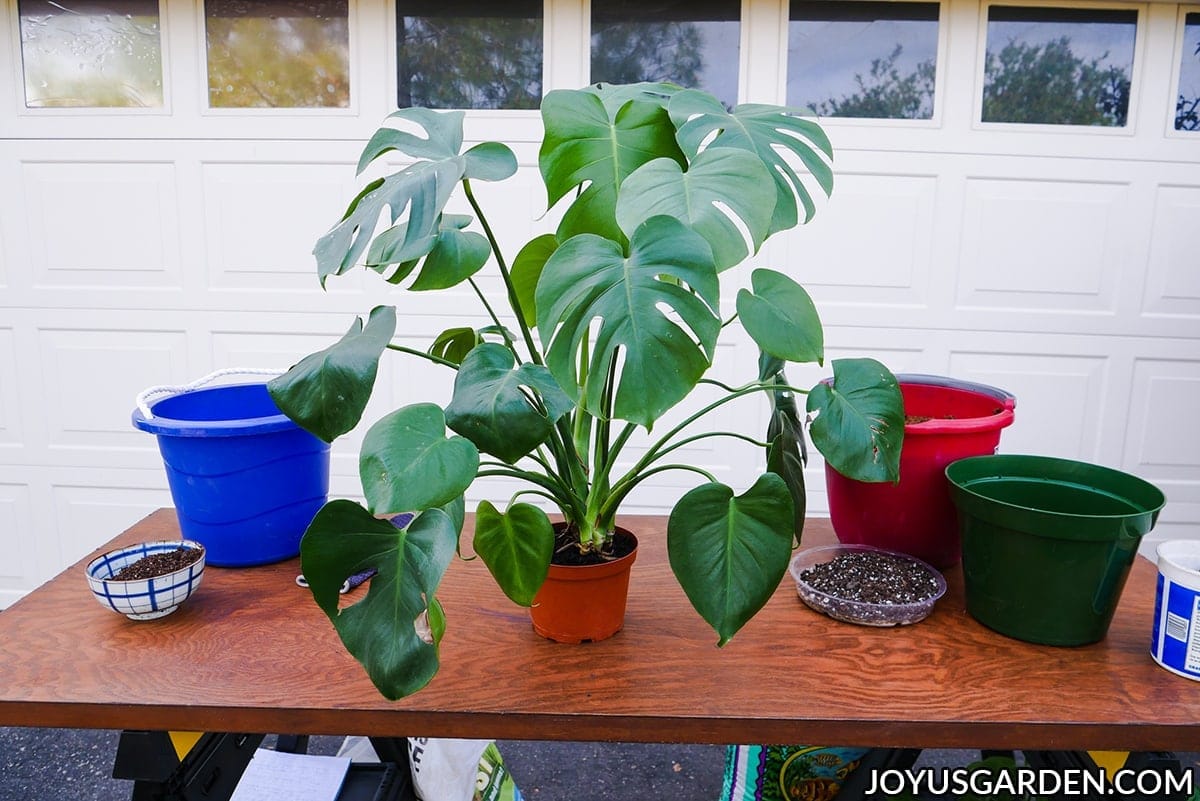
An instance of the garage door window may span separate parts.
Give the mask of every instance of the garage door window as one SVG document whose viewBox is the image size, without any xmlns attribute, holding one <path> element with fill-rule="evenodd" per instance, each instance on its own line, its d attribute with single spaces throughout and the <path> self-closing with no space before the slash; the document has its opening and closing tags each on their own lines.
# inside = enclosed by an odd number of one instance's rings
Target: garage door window
<svg viewBox="0 0 1200 801">
<path fill-rule="evenodd" d="M 543 5 L 541 0 L 495 3 L 472 0 L 427 0 L 420 2 L 398 1 L 397 11 L 398 106 L 407 107 L 478 109 L 535 109 L 540 105 L 543 85 Z"/>
<path fill-rule="evenodd" d="M 1127 122 L 1138 12 L 1131 10 L 991 6 L 988 13 L 982 117 L 984 122 L 1121 127 Z"/>
<path fill-rule="evenodd" d="M 628 83 L 642 81 L 666 81 L 710 92 L 730 109 L 736 104 L 738 95 L 740 40 L 740 2 L 736 0 L 671 0 L 649 3 L 644 0 L 620 0 L 616 2 L 593 2 L 591 25 L 591 82 Z"/>
<path fill-rule="evenodd" d="M 350 95 L 348 20 L 347 0 L 307 0 L 303 2 L 250 2 L 246 0 L 205 0 L 205 23 L 209 101 L 211 107 L 319 108 L 348 106 Z"/>
<path fill-rule="evenodd" d="M 929 119 L 933 116 L 938 35 L 939 5 L 935 3 L 850 2 L 820 0 L 790 3 L 788 34 L 787 103 L 813 109 L 822 116 L 899 119 Z"/>
<path fill-rule="evenodd" d="M 1200 131 L 1200 13 L 1186 13 L 1185 18 L 1184 33 L 1179 78 L 1175 120 L 1175 129 L 1185 131 Z"/>
<path fill-rule="evenodd" d="M 22 66 L 24 75 L 25 105 L 30 108 L 65 107 L 139 108 L 164 106 L 163 74 L 158 0 L 116 0 L 112 2 L 96 2 L 92 0 L 19 0 Z"/>
</svg>

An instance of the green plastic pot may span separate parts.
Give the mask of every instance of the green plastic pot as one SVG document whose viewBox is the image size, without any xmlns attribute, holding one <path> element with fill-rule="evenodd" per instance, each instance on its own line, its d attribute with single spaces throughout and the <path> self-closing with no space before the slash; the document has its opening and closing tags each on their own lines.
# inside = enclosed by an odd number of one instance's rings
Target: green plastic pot
<svg viewBox="0 0 1200 801">
<path fill-rule="evenodd" d="M 1019 455 L 987 455 L 955 461 L 945 471 L 958 513 L 962 538 L 962 560 L 967 610 L 976 620 L 1001 633 L 1028 642 L 1064 646 L 1089 644 L 1104 639 L 1142 537 L 1152 529 L 1166 498 L 1157 487 L 1137 477 L 1102 466 L 1051 457 Z"/>
</svg>

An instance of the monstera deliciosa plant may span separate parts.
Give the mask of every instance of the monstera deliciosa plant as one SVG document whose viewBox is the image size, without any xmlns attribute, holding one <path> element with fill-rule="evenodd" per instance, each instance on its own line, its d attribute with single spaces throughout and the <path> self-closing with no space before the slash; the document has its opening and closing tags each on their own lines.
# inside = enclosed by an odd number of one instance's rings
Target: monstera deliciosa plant
<svg viewBox="0 0 1200 801">
<path fill-rule="evenodd" d="M 560 513 L 581 552 L 606 553 L 623 500 L 646 478 L 666 470 L 691 470 L 704 482 L 681 497 L 669 517 L 667 545 L 672 569 L 687 596 L 724 643 L 764 605 L 784 575 L 804 520 L 804 427 L 794 398 L 806 392 L 812 442 L 837 470 L 864 481 L 896 480 L 903 427 L 902 402 L 894 376 L 871 359 L 833 361 L 833 378 L 807 390 L 787 384 L 785 363 L 823 362 L 823 332 L 814 304 L 799 283 L 778 270 L 754 269 L 727 319 L 721 315 L 721 278 L 775 234 L 809 220 L 816 210 L 809 186 L 832 192 L 831 146 L 820 126 L 794 108 L 746 103 L 730 111 L 708 93 L 659 83 L 551 91 L 540 106 L 545 135 L 538 156 L 549 208 L 563 211 L 556 231 L 530 240 L 511 260 L 501 249 L 472 185 L 514 175 L 518 162 L 507 145 L 491 141 L 464 148 L 463 113 L 414 108 L 397 111 L 366 145 L 358 172 L 385 154 L 398 153 L 406 166 L 365 186 L 314 250 L 321 283 L 361 265 L 399 289 L 396 306 L 379 305 L 334 344 L 305 358 L 269 386 L 285 414 L 328 442 L 356 427 L 372 392 L 380 359 L 387 350 L 432 361 L 456 372 L 451 398 L 407 405 L 383 416 L 365 432 L 359 462 L 366 507 L 348 500 L 332 500 L 317 513 L 302 541 L 302 568 L 315 599 L 383 695 L 394 699 L 422 688 L 438 669 L 437 647 L 446 623 L 435 593 L 459 545 L 467 491 L 477 477 L 505 477 L 524 484 L 500 507 L 484 499 L 476 508 L 473 547 L 509 599 L 528 607 L 548 573 L 556 536 L 545 506 Z M 491 324 L 450 327 L 422 351 L 392 343 L 402 304 L 465 283 Z M 670 460 L 682 445 L 718 436 L 765 450 L 766 471 L 739 494 L 700 468 Z M 740 387 L 706 378 L 721 332 L 738 322 L 762 351 Z M 752 393 L 765 397 L 773 409 L 766 437 L 703 428 L 704 415 Z M 653 424 L 701 385 L 716 396 L 664 432 Z M 364 599 L 340 609 L 338 590 L 349 575 L 376 569 Z M 485 269 L 500 275 L 504 293 L 489 298 L 474 278 Z M 455 191 L 465 196 L 473 216 L 444 211 Z M 625 449 L 638 431 L 648 442 L 634 460 Z M 427 613 L 433 638 L 419 634 L 413 623 Z"/>
</svg>

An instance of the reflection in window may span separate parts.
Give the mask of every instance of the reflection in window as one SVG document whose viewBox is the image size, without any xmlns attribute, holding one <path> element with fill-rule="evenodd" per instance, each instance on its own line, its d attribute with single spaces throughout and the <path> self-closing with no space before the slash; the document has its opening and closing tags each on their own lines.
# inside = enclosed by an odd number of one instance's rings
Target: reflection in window
<svg viewBox="0 0 1200 801">
<path fill-rule="evenodd" d="M 1187 13 L 1185 17 L 1184 37 L 1180 69 L 1175 121 L 1175 130 L 1200 131 L 1200 13 Z"/>
<path fill-rule="evenodd" d="M 939 10 L 938 3 L 864 2 L 843 2 L 839 0 L 793 1 L 790 6 L 788 42 L 787 104 L 811 108 L 822 116 L 897 119 L 930 119 L 933 113 Z"/>
<path fill-rule="evenodd" d="M 1136 10 L 1069 9 L 996 6 L 989 8 L 982 117 L 983 122 L 1027 123 L 1108 126 L 1125 126 L 1127 121 L 1137 19 Z"/>
<path fill-rule="evenodd" d="M 397 0 L 398 106 L 405 107 L 480 109 L 536 109 L 541 102 L 543 78 L 543 1 L 517 0 L 495 3 L 478 0 Z"/>
<path fill-rule="evenodd" d="M 114 0 L 107 2 L 96 0 L 20 0 L 19 7 L 26 107 L 161 107 L 163 103 L 162 68 L 158 0 Z"/>
<path fill-rule="evenodd" d="M 265 3 L 252 0 L 205 0 L 209 106 L 214 107 L 348 107 L 349 101 L 348 13 L 346 0 L 274 0 Z"/>
<path fill-rule="evenodd" d="M 626 83 L 645 81 L 663 81 L 710 92 L 730 109 L 737 103 L 740 43 L 740 2 L 736 0 L 655 0 L 651 3 L 644 0 L 592 2 L 591 43 L 591 82 Z"/>
</svg>

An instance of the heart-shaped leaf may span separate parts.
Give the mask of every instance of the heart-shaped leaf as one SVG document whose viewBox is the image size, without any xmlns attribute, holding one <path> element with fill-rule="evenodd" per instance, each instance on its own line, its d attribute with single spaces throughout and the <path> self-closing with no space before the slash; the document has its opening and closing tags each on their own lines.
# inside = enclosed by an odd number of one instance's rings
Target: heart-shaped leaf
<svg viewBox="0 0 1200 801">
<path fill-rule="evenodd" d="M 499 344 L 485 343 L 476 347 L 462 362 L 455 381 L 453 397 L 446 409 L 446 419 L 450 428 L 473 442 L 479 450 L 492 454 L 513 464 L 547 439 L 556 421 L 574 406 L 546 367 L 525 363 L 514 369 L 515 360 L 511 350 Z"/>
<path fill-rule="evenodd" d="M 442 410 L 434 404 L 423 403 L 404 407 L 383 417 L 370 428 L 364 438 L 359 463 L 362 485 L 371 513 L 380 515 L 429 509 L 447 504 L 465 492 L 474 479 L 479 465 L 478 451 L 470 441 L 458 436 L 446 437 L 446 424 Z"/>
<path fill-rule="evenodd" d="M 465 162 L 464 178 L 494 182 L 504 180 L 516 173 L 518 165 L 515 155 L 507 145 L 497 142 L 484 142 L 469 149 L 463 154 Z"/>
<path fill-rule="evenodd" d="M 546 262 L 558 247 L 558 238 L 551 234 L 545 234 L 530 241 L 523 247 L 514 260 L 511 269 L 511 278 L 522 316 L 526 324 L 532 326 L 536 324 L 536 286 Z"/>
<path fill-rule="evenodd" d="M 812 361 L 823 365 L 823 329 L 816 307 L 805 289 L 791 278 L 774 270 L 758 269 L 752 272 L 752 291 L 741 289 L 737 296 L 736 307 L 743 326 L 762 351 L 784 360 L 803 363 Z"/>
<path fill-rule="evenodd" d="M 616 387 L 613 417 L 649 426 L 664 412 L 688 394 L 710 365 L 721 323 L 718 316 L 719 284 L 710 249 L 702 238 L 673 217 L 659 216 L 646 221 L 633 234 L 627 259 L 618 243 L 585 233 L 563 243 L 547 261 L 537 288 L 538 328 L 544 342 L 549 342 L 546 362 L 558 382 L 574 398 L 580 397 L 579 350 L 594 322 L 598 322 L 582 392 L 583 406 L 592 413 L 601 416 L 609 369 L 620 352 L 620 370 Z"/>
<path fill-rule="evenodd" d="M 628 235 L 649 217 L 664 214 L 681 220 L 706 239 L 712 249 L 718 270 L 724 270 L 741 262 L 752 252 L 757 252 L 765 239 L 775 205 L 775 193 L 768 170 L 755 155 L 747 151 L 731 148 L 718 148 L 705 150 L 693 160 L 685 173 L 674 159 L 656 159 L 639 168 L 625 180 L 619 193 L 616 209 L 617 220 Z M 741 230 L 730 214 L 742 223 L 752 239 L 748 245 Z"/>
<path fill-rule="evenodd" d="M 904 414 L 903 399 L 895 376 L 880 362 L 866 358 L 833 360 L 833 381 L 819 384 L 808 395 L 807 411 L 817 414 L 809 429 L 814 444 L 833 468 L 849 478 L 867 482 L 898 481 L 900 455 L 904 432 Z"/>
<path fill-rule="evenodd" d="M 744 494 L 735 497 L 730 487 L 715 483 L 702 485 L 685 494 L 676 504 L 669 517 L 667 546 L 671 568 L 693 606 L 719 635 L 719 645 L 724 645 L 770 598 L 786 571 L 793 541 L 793 510 L 791 496 L 782 478 L 773 473 L 765 473 Z"/>
<path fill-rule="evenodd" d="M 424 291 L 450 288 L 471 277 L 485 265 L 491 254 L 491 247 L 485 236 L 477 232 L 461 230 L 454 226 L 444 226 L 439 230 L 436 240 L 422 264 L 420 272 L 409 289 L 413 291 Z M 450 215 L 443 215 L 444 219 Z"/>
<path fill-rule="evenodd" d="M 483 340 L 474 329 L 467 327 L 452 327 L 439 334 L 429 348 L 428 353 L 459 365 L 467 354 Z"/>
<path fill-rule="evenodd" d="M 396 323 L 395 308 L 381 305 L 372 310 L 365 326 L 358 317 L 343 337 L 328 348 L 305 357 L 284 374 L 268 382 L 268 391 L 278 407 L 293 421 L 326 442 L 331 442 L 357 425 L 369 400 L 377 374 L 379 358 L 394 334 Z"/>
<path fill-rule="evenodd" d="M 518 503 L 511 505 L 503 515 L 487 500 L 478 505 L 473 546 L 506 596 L 519 605 L 529 607 L 547 575 L 553 553 L 555 536 L 551 522 L 542 510 L 530 504 Z"/>
<path fill-rule="evenodd" d="M 539 165 L 548 193 L 548 204 L 552 206 L 568 193 L 587 185 L 565 213 L 557 232 L 558 240 L 565 241 L 578 233 L 592 233 L 622 243 L 625 237 L 614 219 L 618 189 L 626 177 L 643 164 L 659 157 L 672 158 L 682 165 L 684 160 L 675 139 L 675 130 L 661 103 L 634 99 L 625 100 L 616 110 L 608 107 L 595 87 L 581 90 L 553 90 L 544 97 L 541 109 L 546 134 L 539 152 Z"/>
<path fill-rule="evenodd" d="M 373 683 L 385 697 L 394 700 L 422 689 L 438 670 L 438 641 L 445 624 L 433 596 L 455 551 L 457 537 L 452 520 L 442 511 L 434 508 L 419 514 L 404 530 L 374 516 L 359 505 L 347 500 L 335 500 L 320 508 L 301 541 L 301 569 L 316 602 L 332 622 L 347 650 L 363 665 Z M 340 587 L 347 578 L 368 568 L 377 570 L 363 599 L 339 611 Z M 429 608 L 434 642 L 429 644 L 417 633 L 417 619 Z"/>
<path fill-rule="evenodd" d="M 799 159 L 827 196 L 832 192 L 833 176 L 829 162 L 832 158 L 832 147 L 826 135 L 815 121 L 803 118 L 804 110 L 761 104 L 741 104 L 730 113 L 716 99 L 701 91 L 686 90 L 673 95 L 668 108 L 671 118 L 678 128 L 678 141 L 689 158 L 693 158 L 703 149 L 730 147 L 754 153 L 768 169 L 774 183 L 777 197 L 769 234 L 795 227 L 799 219 L 797 200 L 805 207 L 805 222 L 815 214 L 815 205 L 810 194 L 785 156 L 790 154 Z"/>
</svg>

